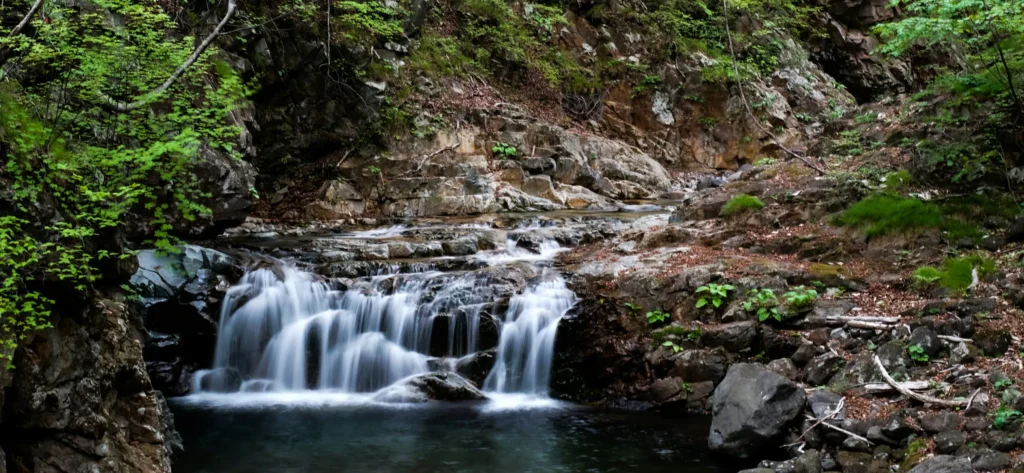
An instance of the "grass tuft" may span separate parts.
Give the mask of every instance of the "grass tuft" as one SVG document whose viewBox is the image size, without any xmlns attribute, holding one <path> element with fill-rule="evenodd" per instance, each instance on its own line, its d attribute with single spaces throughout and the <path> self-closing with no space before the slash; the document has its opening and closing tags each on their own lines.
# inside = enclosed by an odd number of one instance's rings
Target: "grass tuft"
<svg viewBox="0 0 1024 473">
<path fill-rule="evenodd" d="M 944 221 L 942 210 L 938 206 L 915 199 L 910 199 L 889 195 L 875 195 L 866 198 L 845 211 L 839 218 L 839 223 L 845 226 L 864 229 L 866 235 L 870 237 L 896 233 L 909 233 L 929 228 L 942 228 Z"/>
<path fill-rule="evenodd" d="M 731 198 L 723 207 L 721 212 L 723 216 L 728 217 L 733 215 L 761 210 L 766 205 L 759 198 L 746 194 L 740 194 Z"/>
</svg>

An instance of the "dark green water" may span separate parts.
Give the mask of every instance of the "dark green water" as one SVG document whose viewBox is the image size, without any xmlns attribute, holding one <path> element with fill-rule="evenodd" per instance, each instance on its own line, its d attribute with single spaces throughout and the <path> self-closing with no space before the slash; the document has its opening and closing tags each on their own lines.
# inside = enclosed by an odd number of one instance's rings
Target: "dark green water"
<svg viewBox="0 0 1024 473">
<path fill-rule="evenodd" d="M 373 406 L 241 407 L 222 408 L 171 402 L 186 451 L 175 460 L 175 473 L 362 473 L 565 472 L 663 472 L 722 473 L 736 469 L 717 465 L 705 449 L 709 418 L 677 417 L 651 413 L 597 410 L 566 406 L 553 408 L 517 410 L 492 410 L 484 404 L 434 405 L 408 407 Z"/>
</svg>

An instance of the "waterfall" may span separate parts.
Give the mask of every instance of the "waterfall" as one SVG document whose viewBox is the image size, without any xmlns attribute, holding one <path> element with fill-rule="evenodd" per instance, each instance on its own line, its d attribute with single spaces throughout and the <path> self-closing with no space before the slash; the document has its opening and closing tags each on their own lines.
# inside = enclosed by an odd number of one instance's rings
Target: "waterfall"
<svg viewBox="0 0 1024 473">
<path fill-rule="evenodd" d="M 559 320 L 577 299 L 561 277 L 551 270 L 508 300 L 508 308 L 501 313 L 493 313 L 513 287 L 495 288 L 492 270 L 449 273 L 427 270 L 416 273 L 393 272 L 357 279 L 346 287 L 287 265 L 277 270 L 262 268 L 249 271 L 226 293 L 222 306 L 213 369 L 195 373 L 192 392 L 277 392 L 318 391 L 342 393 L 373 393 L 408 377 L 440 369 L 453 369 L 455 360 L 468 358 L 483 350 L 495 349 L 495 364 L 483 385 L 485 392 L 546 395 L 551 373 L 555 336 Z M 475 257 L 489 266 L 527 262 L 535 265 L 563 250 L 556 242 L 541 242 L 537 253 L 520 248 L 511 239 L 503 249 Z M 400 231 L 396 226 L 380 234 Z M 482 321 L 486 319 L 488 332 L 484 334 Z"/>
<path fill-rule="evenodd" d="M 553 357 L 555 338 L 558 323 L 564 315 L 576 302 L 576 295 L 566 287 L 565 282 L 560 276 L 531 286 L 521 294 L 513 297 L 503 322 L 495 366 L 484 382 L 485 390 L 504 393 L 509 392 L 543 395 L 547 394 Z"/>
</svg>

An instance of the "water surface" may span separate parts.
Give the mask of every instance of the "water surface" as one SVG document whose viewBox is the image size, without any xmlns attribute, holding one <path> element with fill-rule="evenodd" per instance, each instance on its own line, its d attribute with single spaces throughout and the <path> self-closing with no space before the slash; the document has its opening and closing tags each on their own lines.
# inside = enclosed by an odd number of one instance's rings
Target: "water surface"
<svg viewBox="0 0 1024 473">
<path fill-rule="evenodd" d="M 691 416 L 683 418 L 653 413 L 599 410 L 548 403 L 525 409 L 522 404 L 497 402 L 400 406 L 360 405 L 326 405 L 219 407 L 203 402 L 171 402 L 186 450 L 175 459 L 175 473 L 428 473 L 625 472 L 722 473 L 735 470 L 716 465 L 705 449 L 709 419 Z"/>
</svg>

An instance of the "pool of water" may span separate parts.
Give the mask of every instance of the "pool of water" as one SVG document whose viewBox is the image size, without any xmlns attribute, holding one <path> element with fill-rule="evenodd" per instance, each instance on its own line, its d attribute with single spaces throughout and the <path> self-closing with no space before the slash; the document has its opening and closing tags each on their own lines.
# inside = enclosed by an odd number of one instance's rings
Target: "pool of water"
<svg viewBox="0 0 1024 473">
<path fill-rule="evenodd" d="M 175 458 L 175 473 L 363 473 L 408 473 L 645 472 L 723 473 L 736 470 L 717 464 L 705 448 L 710 417 L 676 417 L 658 413 L 600 410 L 553 403 L 526 404 L 498 402 L 418 405 L 401 407 L 367 404 L 281 404 L 171 401 L 177 427 L 184 439 L 185 451 Z"/>
</svg>

